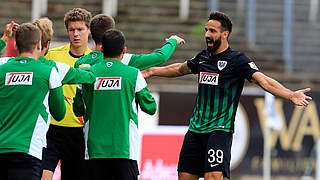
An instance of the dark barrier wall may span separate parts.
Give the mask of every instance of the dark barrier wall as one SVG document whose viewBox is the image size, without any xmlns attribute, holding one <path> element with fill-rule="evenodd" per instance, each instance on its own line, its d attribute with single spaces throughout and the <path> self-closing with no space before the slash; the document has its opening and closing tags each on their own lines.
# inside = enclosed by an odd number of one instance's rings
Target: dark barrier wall
<svg viewBox="0 0 320 180">
<path fill-rule="evenodd" d="M 320 93 L 312 92 L 313 100 L 307 108 L 299 107 L 293 105 L 289 102 L 278 98 L 275 101 L 275 107 L 283 122 L 281 130 L 271 132 L 271 142 L 272 156 L 271 163 L 272 175 L 280 175 L 301 176 L 305 174 L 310 175 L 314 174 L 316 155 L 315 148 L 315 144 L 320 133 L 319 124 L 320 100 Z M 242 175 L 246 174 L 255 175 L 262 175 L 263 161 L 263 156 L 264 130 L 266 119 L 264 108 L 265 105 L 264 96 L 250 95 L 243 95 L 240 100 L 240 108 L 238 112 L 236 120 L 244 124 L 248 123 L 248 127 L 236 130 L 242 135 L 247 133 L 249 137 L 241 137 L 242 140 L 234 136 L 234 143 L 240 142 L 241 143 L 247 142 L 246 146 L 232 152 L 232 158 L 238 158 L 240 162 L 233 164 L 232 175 Z M 192 115 L 193 107 L 195 102 L 196 94 L 190 93 L 160 93 L 159 121 L 159 125 L 188 125 L 190 116 Z"/>
</svg>

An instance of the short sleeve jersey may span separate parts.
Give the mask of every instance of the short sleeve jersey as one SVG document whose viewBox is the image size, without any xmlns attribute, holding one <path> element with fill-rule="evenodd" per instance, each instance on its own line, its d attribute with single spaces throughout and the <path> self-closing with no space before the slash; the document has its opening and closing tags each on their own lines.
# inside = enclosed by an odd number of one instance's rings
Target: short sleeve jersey
<svg viewBox="0 0 320 180">
<path fill-rule="evenodd" d="M 39 62 L 34 59 L 25 57 L 11 58 L 9 62 L 0 66 L 0 149 L 0 153 L 17 152 L 25 152 L 39 159 L 42 157 L 42 149 L 46 143 L 46 134 L 50 118 L 48 101 L 49 95 L 49 90 L 54 89 L 61 86 L 61 82 L 58 74 L 55 68 L 53 67 Z"/>
<path fill-rule="evenodd" d="M 207 133 L 216 130 L 222 130 L 228 132 L 233 132 L 235 116 L 241 93 L 243 89 L 245 79 L 251 82 L 253 73 L 259 71 L 254 62 L 248 57 L 242 53 L 232 50 L 230 47 L 222 53 L 213 56 L 208 50 L 204 50 L 192 59 L 187 61 L 188 66 L 194 74 L 198 74 L 198 93 L 193 113 L 190 121 L 189 130 L 198 133 Z"/>
<path fill-rule="evenodd" d="M 57 121 L 52 118 L 51 123 L 52 124 L 60 126 L 69 127 L 81 127 L 83 126 L 83 122 L 77 117 L 75 115 L 73 111 L 72 102 L 74 97 L 76 93 L 76 85 L 63 85 L 63 92 L 65 97 L 66 109 L 66 114 L 63 120 L 59 121 Z M 70 50 L 70 44 L 67 45 L 51 49 L 49 51 L 45 57 L 47 59 L 53 60 L 54 61 L 58 63 L 64 63 L 72 67 L 74 66 L 74 64 L 78 58 L 71 56 L 69 52 Z M 86 56 L 88 54 L 92 51 L 88 48 L 85 53 Z"/>
</svg>

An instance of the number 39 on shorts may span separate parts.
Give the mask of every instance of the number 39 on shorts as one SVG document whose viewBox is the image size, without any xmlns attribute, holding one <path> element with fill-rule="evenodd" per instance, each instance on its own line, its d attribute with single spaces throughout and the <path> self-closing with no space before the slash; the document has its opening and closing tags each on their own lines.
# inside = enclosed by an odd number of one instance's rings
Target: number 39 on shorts
<svg viewBox="0 0 320 180">
<path fill-rule="evenodd" d="M 212 168 L 213 166 L 218 165 L 215 163 L 222 163 L 223 161 L 223 151 L 219 149 L 215 151 L 216 150 L 211 149 L 209 150 L 208 151 L 208 161 L 211 165 Z"/>
</svg>

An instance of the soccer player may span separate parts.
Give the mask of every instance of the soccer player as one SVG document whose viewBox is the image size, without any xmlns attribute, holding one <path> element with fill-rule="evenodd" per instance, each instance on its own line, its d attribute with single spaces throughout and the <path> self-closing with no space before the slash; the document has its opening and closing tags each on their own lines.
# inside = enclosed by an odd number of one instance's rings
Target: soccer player
<svg viewBox="0 0 320 180">
<path fill-rule="evenodd" d="M 96 78 L 95 77 L 90 71 L 86 71 L 74 68 L 64 63 L 62 63 L 56 62 L 52 60 L 48 60 L 44 57 L 47 53 L 49 49 L 51 38 L 52 40 L 53 33 L 52 22 L 50 19 L 46 18 L 38 18 L 33 24 L 37 25 L 40 29 L 42 33 L 41 40 L 42 48 L 41 52 L 41 56 L 39 57 L 39 61 L 46 64 L 54 66 L 58 71 L 62 84 L 73 84 L 84 83 L 88 83 L 90 84 L 94 82 Z M 82 68 L 87 67 L 91 67 L 89 66 L 84 66 L 83 64 Z"/>
<path fill-rule="evenodd" d="M 18 24 L 13 21 L 11 21 L 10 24 L 7 24 L 4 29 L 4 33 L 0 40 L 0 53 L 6 45 L 6 44 L 8 41 L 12 36 L 13 32 L 15 32 L 17 30 L 18 26 Z"/>
<path fill-rule="evenodd" d="M 60 80 L 56 69 L 51 66 L 42 63 L 36 60 L 40 56 L 41 46 L 41 32 L 37 26 L 27 23 L 19 26 L 16 32 L 15 38 L 19 53 L 19 57 L 10 59 L 6 64 L 0 66 L 0 160 L 0 179 L 31 180 L 37 180 L 41 179 L 42 167 L 41 169 L 42 150 L 46 142 L 46 134 L 48 127 L 48 121 L 50 121 L 50 114 L 57 120 L 61 120 L 65 115 L 66 109 Z"/>
<path fill-rule="evenodd" d="M 135 54 L 125 54 L 122 60 L 124 64 L 135 67 L 139 69 L 144 69 L 161 64 L 168 60 L 174 51 L 177 44 L 184 44 L 185 40 L 175 35 L 171 35 L 167 40 L 167 41 L 163 47 L 150 54 L 143 54 L 139 55 Z M 115 27 L 115 23 L 112 17 L 105 14 L 98 14 L 92 18 L 90 25 L 90 29 L 92 37 L 96 45 L 95 50 L 90 53 L 89 55 L 83 56 L 75 63 L 75 67 L 79 67 L 79 65 L 84 64 L 88 64 L 92 65 L 99 62 L 101 60 L 103 60 L 103 53 L 100 51 L 102 46 L 101 41 L 103 35 L 106 31 Z"/>
<path fill-rule="evenodd" d="M 105 32 L 102 38 L 102 51 L 104 55 L 104 59 L 90 68 L 97 78 L 96 82 L 90 85 L 83 85 L 82 90 L 84 95 L 83 97 L 86 107 L 85 114 L 89 121 L 88 152 L 89 150 L 89 173 L 90 179 L 97 180 L 103 179 L 126 180 L 137 180 L 139 172 L 137 163 L 138 153 L 138 142 L 139 138 L 138 133 L 137 105 L 139 104 L 142 110 L 147 113 L 153 115 L 156 111 L 156 104 L 154 99 L 148 90 L 147 85 L 141 73 L 138 69 L 126 65 L 121 62 L 126 51 L 124 35 L 119 30 L 112 29 Z"/>
<path fill-rule="evenodd" d="M 84 157 L 84 150 L 85 150 L 83 133 L 82 129 L 83 125 L 82 119 L 76 117 L 73 112 L 72 107 L 72 103 L 76 90 L 76 85 L 63 85 L 63 91 L 65 98 L 65 102 L 67 110 L 65 118 L 59 122 L 53 119 L 52 120 L 47 135 L 47 146 L 43 162 L 44 171 L 43 174 L 43 179 L 47 180 L 52 179 L 53 173 L 59 160 L 61 160 L 61 179 L 64 180 L 83 179 L 84 165 L 83 166 Z M 45 58 L 57 62 L 61 62 L 73 67 L 76 60 L 83 55 L 87 54 L 91 51 L 88 47 L 88 37 L 90 33 L 89 26 L 91 18 L 91 13 L 84 9 L 80 8 L 75 8 L 65 13 L 64 23 L 69 36 L 70 44 L 49 50 Z"/>
<path fill-rule="evenodd" d="M 192 59 L 182 63 L 178 63 L 162 67 L 155 67 L 145 70 L 143 73 L 146 78 L 153 76 L 172 77 L 182 76 L 188 74 L 198 74 L 198 94 L 193 114 L 190 120 L 189 130 L 186 134 L 180 154 L 178 165 L 178 175 L 180 180 L 194 180 L 203 175 L 206 180 L 220 180 L 224 178 L 230 179 L 230 162 L 231 154 L 232 134 L 234 130 L 234 124 L 235 116 L 240 97 L 244 84 L 245 79 L 255 82 L 265 90 L 276 96 L 286 99 L 299 106 L 307 106 L 312 98 L 303 94 L 310 91 L 310 88 L 299 90 L 294 92 L 284 87 L 275 80 L 261 73 L 253 61 L 243 53 L 234 50 L 229 47 L 228 40 L 230 34 L 232 30 L 232 22 L 228 16 L 220 12 L 212 12 L 205 27 L 205 37 L 207 45 L 207 49 L 202 51 Z"/>
</svg>

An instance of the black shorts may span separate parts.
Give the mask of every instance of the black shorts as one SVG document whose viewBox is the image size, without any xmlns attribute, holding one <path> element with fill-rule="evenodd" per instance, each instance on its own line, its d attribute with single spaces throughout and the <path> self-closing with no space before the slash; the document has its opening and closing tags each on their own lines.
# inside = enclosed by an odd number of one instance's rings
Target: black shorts
<svg viewBox="0 0 320 180">
<path fill-rule="evenodd" d="M 230 167 L 231 153 L 232 137 L 232 133 L 221 131 L 214 131 L 210 133 L 196 133 L 188 131 L 185 136 L 182 148 L 180 153 L 178 165 L 178 172 L 185 172 L 203 177 L 205 172 L 219 171 L 223 173 L 223 176 L 230 179 Z"/>
<path fill-rule="evenodd" d="M 139 171 L 138 168 L 137 161 L 135 160 L 126 159 L 118 158 L 100 158 L 96 159 L 92 159 L 88 160 L 89 167 L 87 167 L 89 171 L 89 176 L 91 180 L 99 180 L 103 179 L 114 180 L 138 180 Z"/>
<path fill-rule="evenodd" d="M 83 128 L 81 127 L 65 127 L 53 125 L 50 125 L 49 129 L 47 133 L 47 147 L 44 151 L 43 162 L 43 169 L 48 170 L 54 172 L 55 169 L 59 160 L 61 160 L 61 179 L 63 180 L 84 179 L 84 174 L 85 170 L 84 163 L 84 158 L 85 150 Z"/>
<path fill-rule="evenodd" d="M 41 160 L 28 154 L 20 152 L 14 152 L 10 153 L 0 153 L 0 179 L 3 180 L 41 180 L 42 172 L 41 164 Z"/>
</svg>

